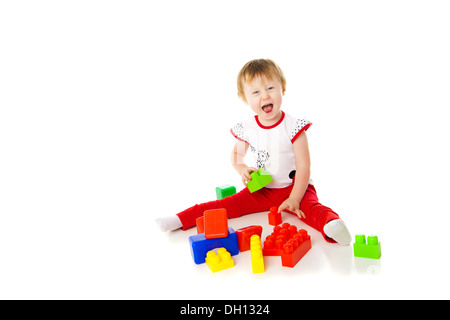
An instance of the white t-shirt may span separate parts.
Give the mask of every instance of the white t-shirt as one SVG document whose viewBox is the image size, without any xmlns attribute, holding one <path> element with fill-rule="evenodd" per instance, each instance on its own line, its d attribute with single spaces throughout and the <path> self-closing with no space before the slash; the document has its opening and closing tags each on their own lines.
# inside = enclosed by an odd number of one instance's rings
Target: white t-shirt
<svg viewBox="0 0 450 320">
<path fill-rule="evenodd" d="M 249 144 L 251 152 L 254 156 L 256 160 L 256 168 L 261 168 L 269 172 L 273 179 L 273 181 L 265 187 L 272 188 L 283 188 L 292 185 L 292 180 L 289 176 L 292 171 L 296 169 L 295 164 L 295 158 L 292 144 L 302 132 L 307 130 L 312 124 L 308 120 L 301 118 L 295 118 L 283 112 L 279 121 L 271 126 L 265 126 L 261 124 L 256 116 L 242 122 L 237 123 L 232 127 L 231 132 L 236 138 Z"/>
</svg>

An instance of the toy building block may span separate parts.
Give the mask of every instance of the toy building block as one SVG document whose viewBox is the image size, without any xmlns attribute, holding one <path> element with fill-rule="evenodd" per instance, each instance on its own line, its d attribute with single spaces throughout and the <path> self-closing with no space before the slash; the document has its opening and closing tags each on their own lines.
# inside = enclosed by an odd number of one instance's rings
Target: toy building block
<svg viewBox="0 0 450 320">
<path fill-rule="evenodd" d="M 196 219 L 197 234 L 205 233 L 204 232 L 204 216 L 202 216 Z"/>
<path fill-rule="evenodd" d="M 255 234 L 251 236 L 250 243 L 252 270 L 254 274 L 257 273 L 264 273 L 265 269 L 263 257 L 261 241 L 260 236 Z"/>
<path fill-rule="evenodd" d="M 266 256 L 281 256 L 283 250 L 283 246 L 289 239 L 293 237 L 293 235 L 297 233 L 297 227 L 293 225 L 291 226 L 289 223 L 285 223 L 280 226 L 275 226 L 272 233 L 266 237 L 266 239 L 264 242 L 263 254 Z"/>
<path fill-rule="evenodd" d="M 264 242 L 263 255 L 266 256 L 281 256 L 282 266 L 291 268 L 295 266 L 311 248 L 311 240 L 306 230 L 302 229 L 297 232 L 297 227 L 288 223 L 285 223 L 281 226 L 275 226 L 271 235 L 267 236 Z"/>
<path fill-rule="evenodd" d="M 277 207 L 274 207 L 270 208 L 270 211 L 268 215 L 269 224 L 273 226 L 274 226 L 278 225 L 282 223 L 281 213 L 279 212 Z"/>
<path fill-rule="evenodd" d="M 283 252 L 281 255 L 282 266 L 289 267 L 293 268 L 303 257 L 311 248 L 311 240 L 305 229 L 301 229 L 298 233 L 293 236 L 283 247 Z"/>
<path fill-rule="evenodd" d="M 353 244 L 354 252 L 354 256 L 357 257 L 376 259 L 380 259 L 381 255 L 381 244 L 378 240 L 378 236 L 367 236 L 367 244 L 366 242 L 365 235 L 360 234 L 355 236 L 355 243 Z"/>
<path fill-rule="evenodd" d="M 214 250 L 208 251 L 205 260 L 206 263 L 213 273 L 219 271 L 227 269 L 235 266 L 234 261 L 231 257 L 230 253 L 224 248 L 223 247 L 218 249 L 217 254 Z"/>
<path fill-rule="evenodd" d="M 191 251 L 192 256 L 196 264 L 200 264 L 204 263 L 207 252 L 216 248 L 225 247 L 232 256 L 238 254 L 239 252 L 238 244 L 237 240 L 237 236 L 235 232 L 232 228 L 228 228 L 228 236 L 224 238 L 219 238 L 209 239 L 205 238 L 204 233 L 195 235 L 189 237 L 189 240 Z"/>
<path fill-rule="evenodd" d="M 218 209 L 208 210 L 204 211 L 204 232 L 205 238 L 210 239 L 227 237 L 228 233 L 228 222 L 227 213 L 226 209 Z"/>
<path fill-rule="evenodd" d="M 263 169 L 259 169 L 258 172 L 253 172 L 249 175 L 251 175 L 251 181 L 248 182 L 247 185 L 248 190 L 252 193 L 260 189 L 261 189 L 273 181 L 273 180 L 269 173 Z"/>
<path fill-rule="evenodd" d="M 260 237 L 261 237 L 262 231 L 262 226 L 249 226 L 236 230 L 236 231 L 238 242 L 239 251 L 242 252 L 250 250 L 250 242 L 251 236 L 256 234 Z"/>
<path fill-rule="evenodd" d="M 236 188 L 233 186 L 227 184 L 217 187 L 216 188 L 216 192 L 217 200 L 219 200 L 232 195 L 236 194 Z"/>
</svg>

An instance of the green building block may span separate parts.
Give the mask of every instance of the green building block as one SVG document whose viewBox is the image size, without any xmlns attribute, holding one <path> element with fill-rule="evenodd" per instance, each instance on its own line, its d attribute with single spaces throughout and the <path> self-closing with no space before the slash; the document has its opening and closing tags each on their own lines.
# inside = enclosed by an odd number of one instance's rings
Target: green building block
<svg viewBox="0 0 450 320">
<path fill-rule="evenodd" d="M 263 169 L 259 169 L 258 172 L 252 172 L 251 175 L 251 179 L 252 180 L 247 183 L 247 187 L 251 193 L 252 193 L 260 189 L 261 189 L 273 181 L 273 180 L 269 173 Z"/>
<path fill-rule="evenodd" d="M 378 241 L 378 236 L 367 236 L 367 244 L 366 242 L 365 235 L 360 234 L 355 236 L 355 243 L 353 244 L 354 252 L 354 257 L 359 257 L 375 259 L 379 259 L 381 255 L 381 245 Z"/>
<path fill-rule="evenodd" d="M 228 196 L 230 196 L 236 194 L 236 188 L 233 186 L 227 184 L 217 187 L 216 188 L 216 195 L 218 200 L 222 199 Z"/>
</svg>

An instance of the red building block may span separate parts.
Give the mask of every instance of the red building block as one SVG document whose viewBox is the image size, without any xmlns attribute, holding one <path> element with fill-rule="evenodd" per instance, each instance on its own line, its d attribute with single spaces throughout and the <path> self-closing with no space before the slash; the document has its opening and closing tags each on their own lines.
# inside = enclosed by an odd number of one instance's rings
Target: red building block
<svg viewBox="0 0 450 320">
<path fill-rule="evenodd" d="M 239 251 L 242 252 L 250 250 L 250 240 L 251 236 L 256 234 L 257 235 L 261 238 L 262 230 L 262 226 L 249 226 L 236 230 L 236 231 L 238 242 Z"/>
<path fill-rule="evenodd" d="M 228 224 L 227 213 L 226 209 L 222 209 L 206 210 L 204 213 L 204 230 L 205 238 L 208 239 L 223 238 L 228 236 Z"/>
<path fill-rule="evenodd" d="M 278 212 L 278 208 L 274 207 L 273 207 L 269 209 L 271 210 L 270 211 L 268 215 L 269 224 L 273 226 L 274 226 L 278 225 L 282 223 L 281 213 Z"/>
<path fill-rule="evenodd" d="M 283 252 L 281 255 L 282 266 L 289 267 L 293 268 L 303 257 L 311 248 L 311 240 L 305 229 L 301 229 L 298 233 L 293 236 L 283 247 Z"/>
<path fill-rule="evenodd" d="M 196 219 L 197 234 L 205 233 L 204 232 L 204 216 L 202 216 Z"/>
<path fill-rule="evenodd" d="M 275 226 L 271 235 L 267 236 L 264 242 L 263 255 L 266 256 L 281 256 L 282 266 L 293 268 L 298 262 L 311 248 L 311 240 L 306 230 L 302 229 L 297 232 L 297 227 L 286 223 L 281 226 Z"/>
</svg>

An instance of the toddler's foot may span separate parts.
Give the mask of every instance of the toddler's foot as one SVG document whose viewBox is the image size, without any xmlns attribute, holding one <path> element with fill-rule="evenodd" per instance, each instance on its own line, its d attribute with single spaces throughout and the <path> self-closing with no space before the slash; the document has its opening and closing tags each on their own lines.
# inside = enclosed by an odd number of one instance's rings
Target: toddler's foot
<svg viewBox="0 0 450 320">
<path fill-rule="evenodd" d="M 338 244 L 343 245 L 349 245 L 351 242 L 351 236 L 343 220 L 339 219 L 335 219 L 328 222 L 324 227 L 324 233 L 330 238 L 336 241 Z"/>
<path fill-rule="evenodd" d="M 176 230 L 182 227 L 183 226 L 178 216 L 174 215 L 175 216 L 172 216 L 160 218 L 155 219 L 155 221 L 163 232 Z"/>
</svg>

